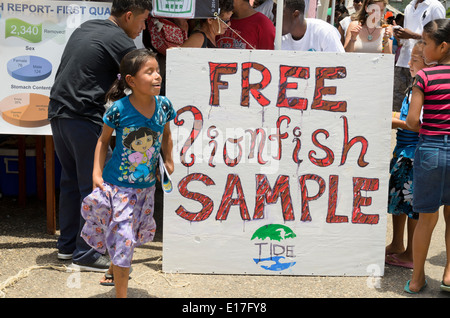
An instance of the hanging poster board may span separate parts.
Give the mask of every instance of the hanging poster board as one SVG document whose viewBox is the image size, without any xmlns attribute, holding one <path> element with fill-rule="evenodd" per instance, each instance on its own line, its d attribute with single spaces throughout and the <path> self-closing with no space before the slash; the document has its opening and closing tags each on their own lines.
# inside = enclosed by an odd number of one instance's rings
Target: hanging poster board
<svg viewBox="0 0 450 318">
<path fill-rule="evenodd" d="M 153 6 L 152 12 L 152 16 L 157 17 L 180 18 L 205 18 L 214 17 L 214 13 L 218 13 L 218 0 L 153 0 L 152 4 Z"/>
<path fill-rule="evenodd" d="M 4 81 L 0 88 L 0 134 L 51 135 L 50 125 L 47 119 L 49 96 L 65 45 L 73 31 L 82 23 L 90 19 L 104 19 L 109 18 L 111 3 L 91 2 L 47 1 L 40 0 L 34 1 L 9 0 L 0 2 L 0 48 L 1 56 L 0 71 L 1 77 Z"/>
<path fill-rule="evenodd" d="M 391 137 L 391 114 L 394 56 L 376 54 L 194 49 L 168 49 L 167 58 L 167 95 L 177 110 L 177 116 L 171 126 L 174 143 L 175 170 L 172 175 L 173 191 L 164 197 L 163 270 L 167 272 L 196 273 L 293 275 L 339 275 L 370 276 L 376 268 L 376 273 L 383 276 L 387 210 L 387 202 Z"/>
</svg>

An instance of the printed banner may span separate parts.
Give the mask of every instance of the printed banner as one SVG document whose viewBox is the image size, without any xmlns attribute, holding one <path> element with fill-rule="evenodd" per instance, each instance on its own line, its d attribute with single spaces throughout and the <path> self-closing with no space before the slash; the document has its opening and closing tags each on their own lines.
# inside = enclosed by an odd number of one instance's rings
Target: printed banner
<svg viewBox="0 0 450 318">
<path fill-rule="evenodd" d="M 167 272 L 239 274 L 380 276 L 384 274 L 384 264 L 389 168 L 391 153 L 391 110 L 394 60 L 392 55 L 273 51 L 186 49 L 168 49 L 167 64 L 167 95 L 177 110 L 177 116 L 172 125 L 174 143 L 175 171 L 171 176 L 174 190 L 164 198 L 163 270 Z"/>
<path fill-rule="evenodd" d="M 66 43 L 73 31 L 82 23 L 90 19 L 105 19 L 109 17 L 111 4 L 97 2 L 25 1 L 17 1 L 11 0 L 0 2 L 0 49 L 1 55 L 0 72 L 2 79 L 6 81 L 0 87 L 0 133 L 7 134 L 51 135 L 50 125 L 47 119 L 50 90 Z"/>
<path fill-rule="evenodd" d="M 153 0 L 152 16 L 157 17 L 185 18 L 205 18 L 214 17 L 216 12 L 218 13 L 218 0 Z"/>
</svg>

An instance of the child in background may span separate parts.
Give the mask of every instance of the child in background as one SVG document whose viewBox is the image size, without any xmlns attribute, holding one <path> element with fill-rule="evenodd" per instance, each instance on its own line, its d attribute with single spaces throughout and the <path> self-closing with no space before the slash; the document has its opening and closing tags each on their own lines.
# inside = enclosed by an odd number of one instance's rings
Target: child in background
<svg viewBox="0 0 450 318">
<path fill-rule="evenodd" d="M 169 173 L 173 173 L 172 143 L 169 121 L 175 118 L 176 114 L 170 101 L 165 97 L 159 96 L 162 80 L 154 53 L 146 49 L 139 49 L 126 54 L 120 65 L 120 74 L 108 93 L 106 98 L 114 102 L 103 117 L 104 123 L 103 130 L 96 147 L 93 174 L 93 192 L 83 200 L 81 212 L 85 222 L 81 235 L 88 244 L 102 253 L 108 252 L 111 259 L 111 265 L 101 284 L 116 286 L 116 297 L 127 297 L 129 274 L 134 248 L 154 239 L 156 226 L 153 216 L 156 173 L 160 150 L 163 155 L 165 165 Z M 106 154 L 114 129 L 116 133 L 116 144 L 112 157 L 105 166 Z M 132 89 L 129 97 L 124 93 L 125 89 Z"/>
<path fill-rule="evenodd" d="M 388 213 L 392 214 L 393 232 L 392 243 L 386 247 L 386 264 L 413 269 L 412 244 L 412 239 L 415 227 L 417 223 L 418 213 L 413 212 L 412 202 L 413 184 L 413 169 L 414 153 L 419 137 L 419 133 L 408 130 L 405 122 L 409 109 L 411 98 L 412 85 L 408 90 L 399 113 L 394 111 L 392 121 L 392 128 L 397 129 L 396 144 L 390 166 L 390 171 L 391 175 L 389 185 L 390 190 L 389 197 Z M 420 41 L 413 47 L 409 64 L 411 76 L 414 78 L 418 71 L 426 67 L 422 53 L 424 44 Z M 404 230 L 407 219 L 407 245 L 405 250 L 404 243 Z"/>
<path fill-rule="evenodd" d="M 445 235 L 447 260 L 440 288 L 445 291 L 450 291 L 450 19 L 438 19 L 429 22 L 424 27 L 422 36 L 424 44 L 423 52 L 426 63 L 437 62 L 437 66 L 426 68 L 418 72 L 412 94 L 412 100 L 406 122 L 410 130 L 420 129 L 419 141 L 416 148 L 414 165 L 413 198 L 413 209 L 420 214 L 414 234 L 413 241 L 413 269 L 412 278 L 406 284 L 404 288 L 406 292 L 415 294 L 423 290 L 427 284 L 424 268 L 433 231 L 438 220 L 440 207 L 444 205 L 443 212 L 446 225 Z M 423 112 L 422 121 L 419 120 L 423 106 Z"/>
</svg>

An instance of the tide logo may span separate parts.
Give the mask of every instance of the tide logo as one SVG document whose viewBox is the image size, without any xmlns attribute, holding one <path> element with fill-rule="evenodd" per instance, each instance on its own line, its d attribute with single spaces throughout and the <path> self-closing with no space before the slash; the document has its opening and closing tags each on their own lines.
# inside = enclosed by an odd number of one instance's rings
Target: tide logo
<svg viewBox="0 0 450 318">
<path fill-rule="evenodd" d="M 292 243 L 292 239 L 296 237 L 296 234 L 287 226 L 279 224 L 270 224 L 261 227 L 255 231 L 251 239 L 251 240 L 255 240 L 255 245 L 258 251 L 258 258 L 253 258 L 253 259 L 257 265 L 266 270 L 275 271 L 283 271 L 295 265 L 296 261 L 284 262 L 286 260 L 291 260 L 295 258 L 294 251 L 294 246 Z M 269 242 L 264 242 L 267 238 Z"/>
</svg>

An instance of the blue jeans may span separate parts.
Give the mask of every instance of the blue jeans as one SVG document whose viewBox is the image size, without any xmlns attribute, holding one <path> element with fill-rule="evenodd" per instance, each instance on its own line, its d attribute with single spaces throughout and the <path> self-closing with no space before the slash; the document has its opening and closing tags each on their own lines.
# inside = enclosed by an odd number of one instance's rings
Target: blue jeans
<svg viewBox="0 0 450 318">
<path fill-rule="evenodd" d="M 84 198 L 92 192 L 92 175 L 94 156 L 94 152 L 98 138 L 103 127 L 87 120 L 58 118 L 53 118 L 51 122 L 52 133 L 55 146 L 55 151 L 62 166 L 60 186 L 59 207 L 59 216 L 60 236 L 57 243 L 59 251 L 65 253 L 73 253 L 72 261 L 89 264 L 95 261 L 101 255 L 93 249 L 81 238 L 80 233 L 85 222 L 81 215 L 81 203 Z"/>
<path fill-rule="evenodd" d="M 450 205 L 450 135 L 421 135 L 416 148 L 413 168 L 414 174 L 413 186 L 414 190 L 413 195 L 413 208 L 415 212 L 426 213 L 432 213 L 437 211 L 441 205 Z"/>
</svg>

